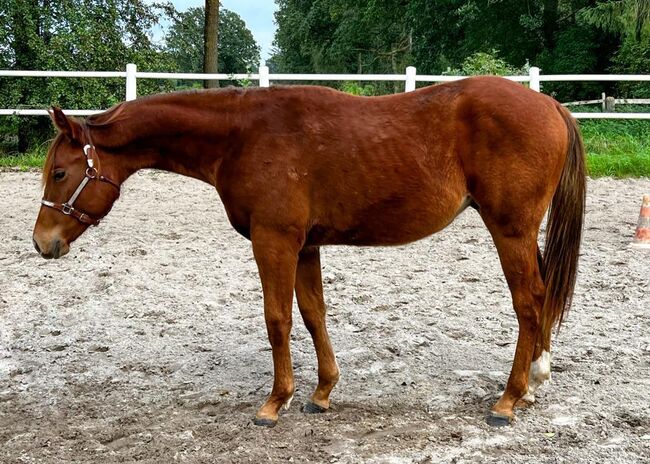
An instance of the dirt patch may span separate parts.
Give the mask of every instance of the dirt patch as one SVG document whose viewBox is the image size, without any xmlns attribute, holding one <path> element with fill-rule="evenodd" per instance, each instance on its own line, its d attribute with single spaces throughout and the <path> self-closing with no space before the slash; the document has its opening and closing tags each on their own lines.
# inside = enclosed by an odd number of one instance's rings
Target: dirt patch
<svg viewBox="0 0 650 464">
<path fill-rule="evenodd" d="M 0 220 L 3 240 L 0 244 L 0 463 L 226 462 L 650 462 L 650 253 L 629 249 L 642 195 L 650 192 L 650 180 L 596 180 L 589 183 L 585 238 L 574 307 L 553 348 L 553 381 L 540 389 L 536 406 L 518 412 L 514 426 L 495 430 L 485 425 L 484 416 L 503 388 L 512 362 L 517 326 L 509 295 L 490 236 L 475 211 L 466 211 L 446 231 L 414 244 L 395 248 L 330 247 L 322 250 L 329 328 L 343 377 L 332 395 L 333 410 L 323 415 L 304 415 L 299 408 L 316 384 L 316 363 L 311 341 L 295 309 L 292 343 L 297 389 L 294 404 L 273 430 L 254 427 L 250 421 L 270 390 L 272 365 L 262 314 L 261 288 L 249 243 L 231 230 L 214 189 L 187 178 L 154 172 L 136 175 L 125 186 L 122 198 L 101 227 L 86 232 L 61 261 L 44 261 L 32 250 L 31 233 L 40 195 L 38 173 L 0 173 Z"/>
</svg>

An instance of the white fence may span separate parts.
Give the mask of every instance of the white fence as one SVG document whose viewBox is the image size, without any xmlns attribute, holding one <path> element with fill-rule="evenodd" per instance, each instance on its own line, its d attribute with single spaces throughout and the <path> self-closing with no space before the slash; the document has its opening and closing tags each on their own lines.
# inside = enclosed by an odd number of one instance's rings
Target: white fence
<svg viewBox="0 0 650 464">
<path fill-rule="evenodd" d="M 261 66 L 257 74 L 215 74 L 138 72 L 135 64 L 127 64 L 125 72 L 106 72 L 48 71 L 24 71 L 0 70 L 0 77 L 59 77 L 82 78 L 124 78 L 126 83 L 125 100 L 134 100 L 137 96 L 137 79 L 213 80 L 247 80 L 258 81 L 260 87 L 269 87 L 271 81 L 382 81 L 405 82 L 405 92 L 414 91 L 418 82 L 436 83 L 463 79 L 468 76 L 418 75 L 415 67 L 406 67 L 406 74 L 270 74 L 268 66 Z M 603 75 L 599 74 L 585 75 L 542 75 L 538 67 L 531 67 L 528 76 L 506 76 L 506 78 L 518 82 L 527 82 L 530 88 L 539 92 L 543 82 L 633 81 L 650 81 L 650 75 Z M 608 113 L 574 112 L 574 117 L 581 119 L 589 118 L 602 119 L 650 119 L 650 113 Z M 0 109 L 0 115 L 47 115 L 47 109 Z M 102 110 L 63 110 L 66 114 L 83 116 L 98 113 Z"/>
</svg>

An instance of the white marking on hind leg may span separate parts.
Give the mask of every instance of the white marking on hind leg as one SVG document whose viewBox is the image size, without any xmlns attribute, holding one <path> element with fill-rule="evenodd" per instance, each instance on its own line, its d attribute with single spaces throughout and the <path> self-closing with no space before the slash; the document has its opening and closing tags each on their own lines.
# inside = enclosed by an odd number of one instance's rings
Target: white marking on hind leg
<svg viewBox="0 0 650 464">
<path fill-rule="evenodd" d="M 291 403 L 293 399 L 293 395 L 285 402 L 284 407 L 284 409 L 287 410 L 290 408 Z"/>
<path fill-rule="evenodd" d="M 529 388 L 527 392 L 521 399 L 523 401 L 527 403 L 531 404 L 535 403 L 535 397 L 533 393 L 531 391 L 529 386 Z"/>
<path fill-rule="evenodd" d="M 533 395 L 537 388 L 545 382 L 551 379 L 550 360 L 550 353 L 546 351 L 543 351 L 539 358 L 532 363 L 529 374 L 528 385 L 528 392 L 526 396 L 530 395 L 534 399 Z"/>
</svg>

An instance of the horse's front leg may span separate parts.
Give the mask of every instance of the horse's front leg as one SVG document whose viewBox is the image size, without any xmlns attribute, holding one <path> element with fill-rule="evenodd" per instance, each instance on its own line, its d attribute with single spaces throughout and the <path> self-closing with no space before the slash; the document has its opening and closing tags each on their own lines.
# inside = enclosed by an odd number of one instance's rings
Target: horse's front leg
<svg viewBox="0 0 650 464">
<path fill-rule="evenodd" d="M 257 228 L 252 231 L 251 237 L 255 259 L 257 263 L 262 284 L 264 299 L 264 312 L 268 335 L 272 350 L 274 369 L 274 381 L 271 395 L 257 413 L 254 422 L 259 425 L 272 427 L 277 423 L 279 411 L 284 404 L 288 407 L 294 392 L 294 381 L 289 342 L 292 322 L 292 304 L 298 254 L 301 244 L 295 238 L 271 229 Z"/>
</svg>

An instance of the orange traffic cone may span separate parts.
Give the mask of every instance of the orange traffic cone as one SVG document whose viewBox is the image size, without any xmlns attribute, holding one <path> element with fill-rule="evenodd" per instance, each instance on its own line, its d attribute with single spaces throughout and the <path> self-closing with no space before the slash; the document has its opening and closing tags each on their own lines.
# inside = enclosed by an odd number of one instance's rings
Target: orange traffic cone
<svg viewBox="0 0 650 464">
<path fill-rule="evenodd" d="M 638 248 L 650 249 L 650 195 L 644 195 L 638 222 L 633 242 L 630 246 Z"/>
</svg>

